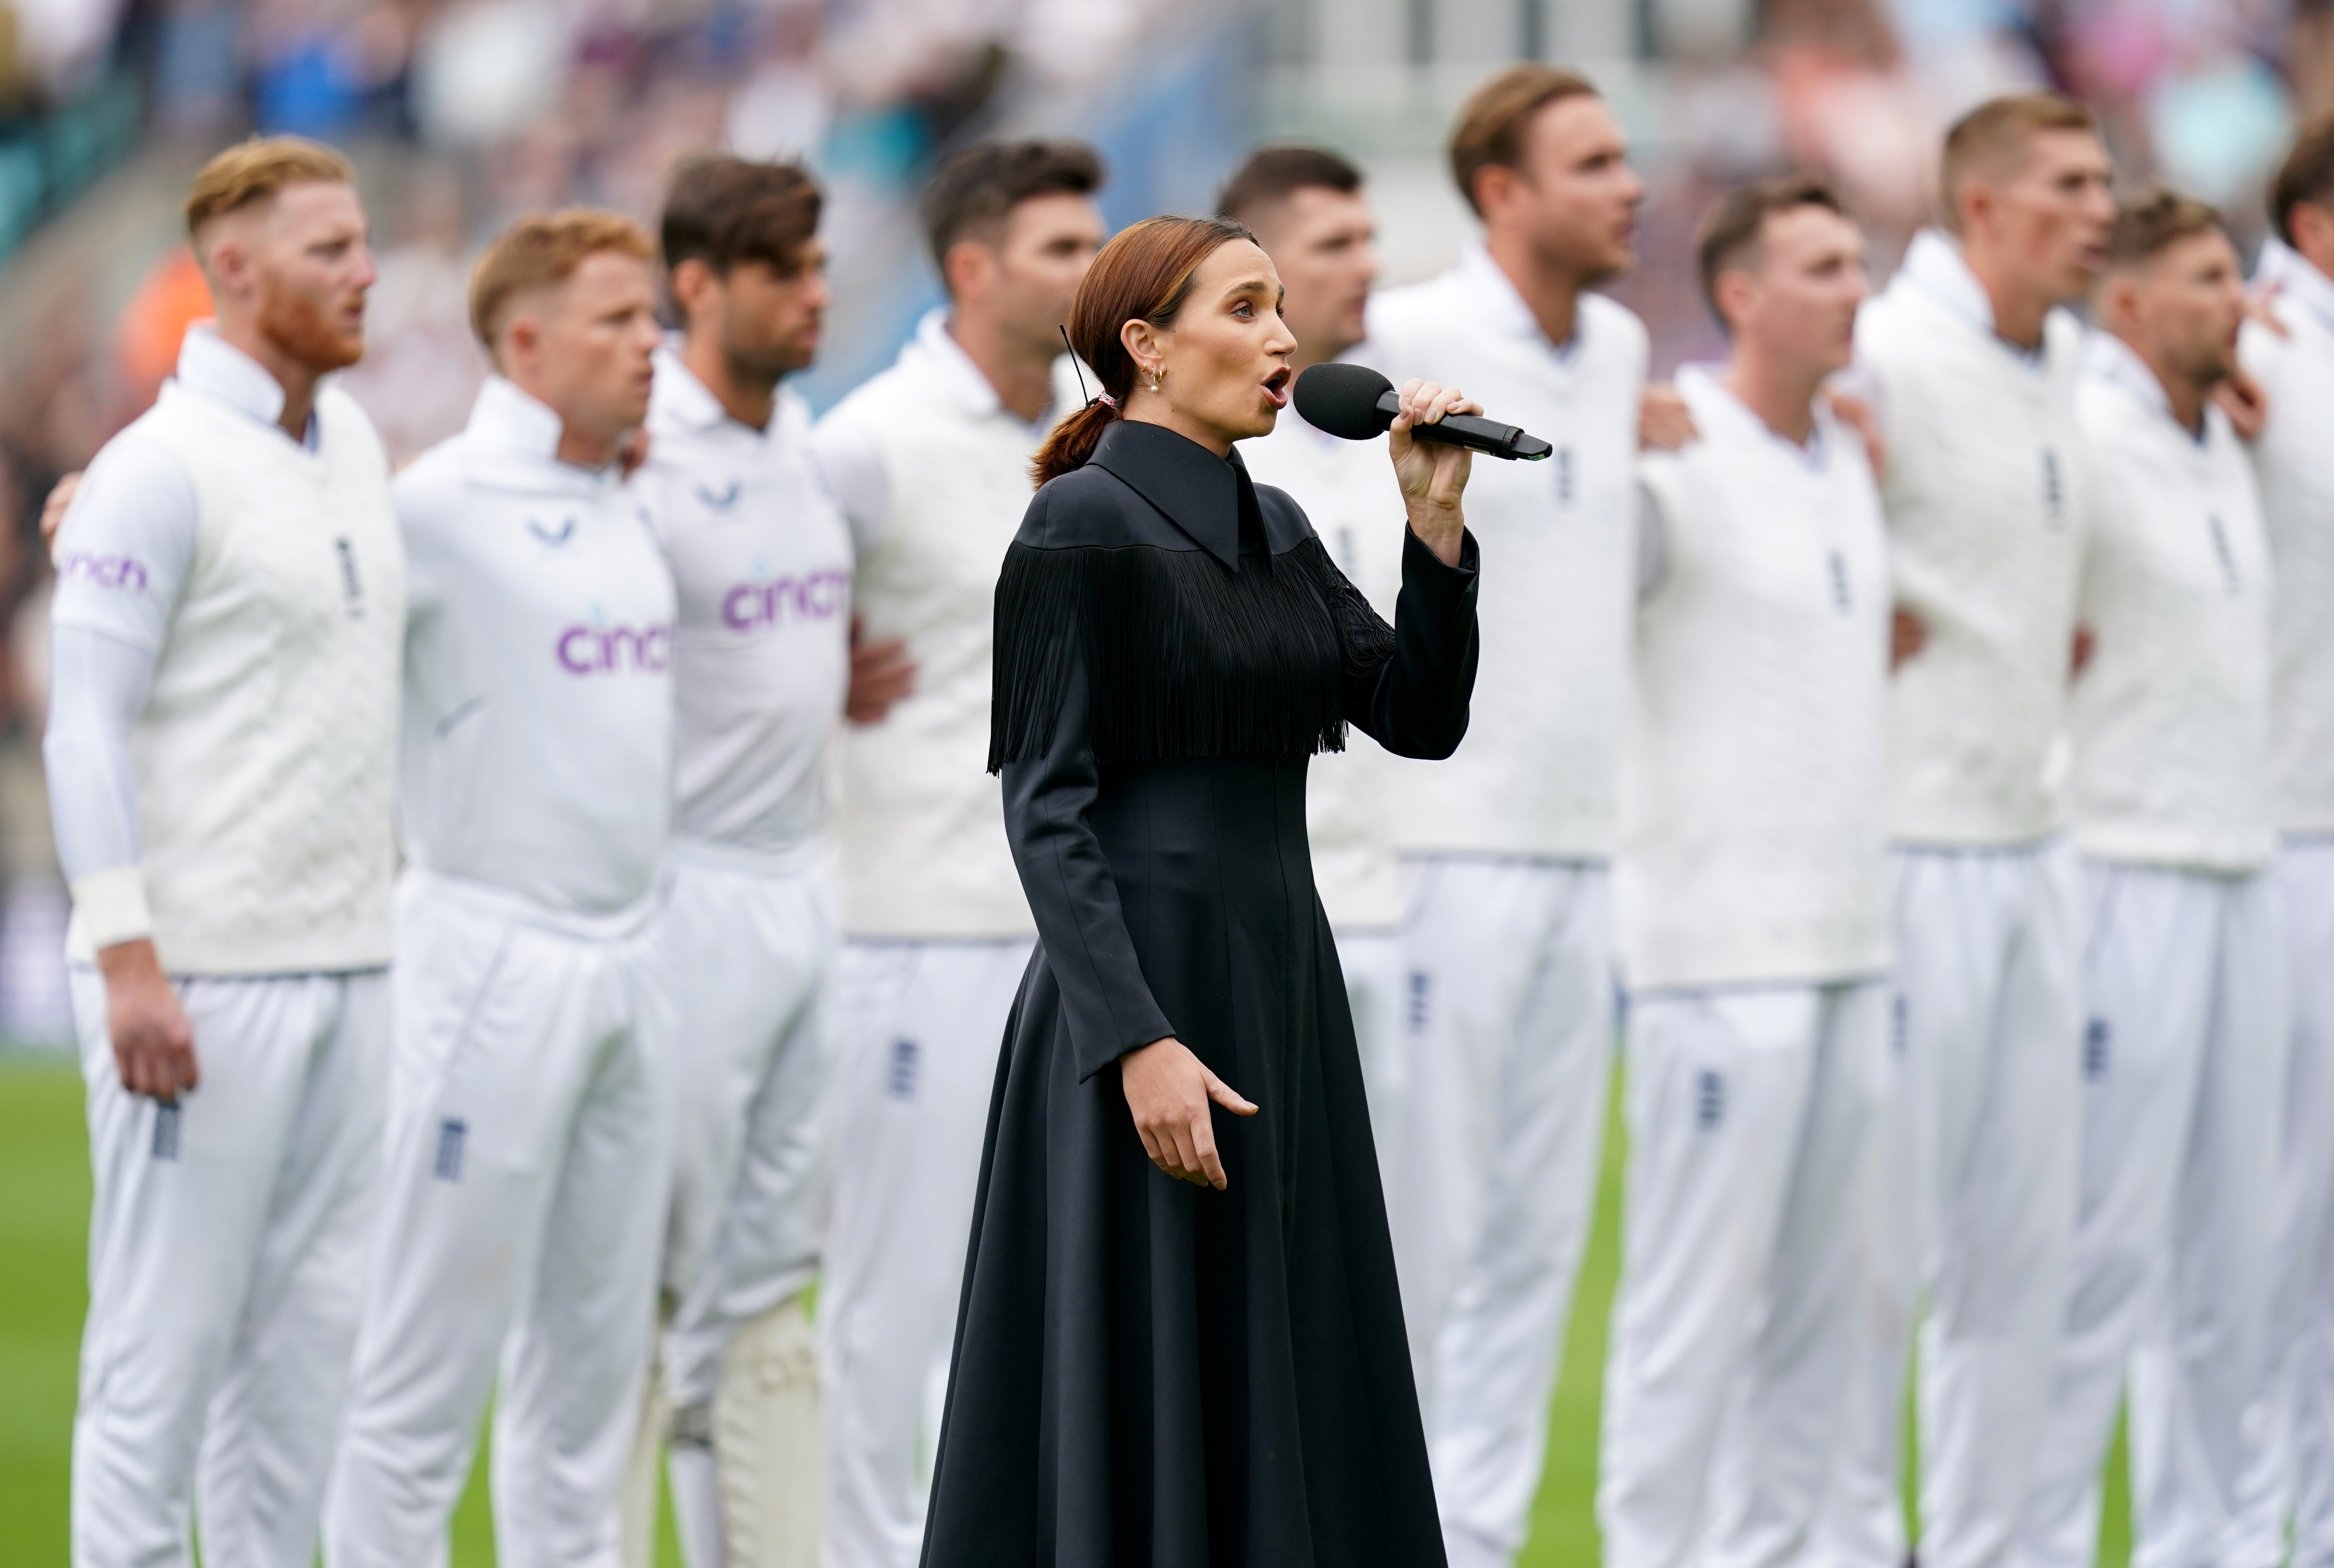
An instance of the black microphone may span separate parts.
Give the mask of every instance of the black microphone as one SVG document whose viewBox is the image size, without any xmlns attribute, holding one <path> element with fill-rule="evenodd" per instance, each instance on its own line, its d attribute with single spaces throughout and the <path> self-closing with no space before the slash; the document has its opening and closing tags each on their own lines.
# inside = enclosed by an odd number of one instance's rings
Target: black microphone
<svg viewBox="0 0 2334 1568">
<path fill-rule="evenodd" d="M 1401 410 L 1400 396 L 1386 378 L 1364 365 L 1326 361 L 1307 369 L 1296 380 L 1292 399 L 1299 414 L 1310 424 L 1333 436 L 1353 440 L 1368 440 L 1387 430 Z M 1552 445 L 1518 428 L 1478 416 L 1449 414 L 1436 423 L 1413 425 L 1411 434 L 1414 439 L 1459 446 L 1505 459 L 1541 460 L 1552 455 Z"/>
</svg>

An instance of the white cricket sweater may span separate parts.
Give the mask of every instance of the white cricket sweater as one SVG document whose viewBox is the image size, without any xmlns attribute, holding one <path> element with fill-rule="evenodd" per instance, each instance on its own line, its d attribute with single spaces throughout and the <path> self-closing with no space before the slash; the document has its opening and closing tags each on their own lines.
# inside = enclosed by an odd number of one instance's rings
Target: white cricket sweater
<svg viewBox="0 0 2334 1568">
<path fill-rule="evenodd" d="M 2176 424 L 2155 374 L 2117 339 L 2094 335 L 2077 405 L 2094 478 L 2080 612 L 2097 641 L 2069 706 L 2073 750 L 2071 794 L 2078 847 L 2095 858 L 2221 872 L 2247 872 L 2266 863 L 2274 848 L 2270 740 L 2271 598 L 2269 552 L 2250 461 L 2222 412 L 2208 406 L 2201 438 Z"/>
<path fill-rule="evenodd" d="M 403 815 L 408 857 L 423 871 L 515 894 L 555 915 L 597 917 L 633 910 L 653 890 L 670 822 L 674 748 L 672 650 L 675 592 L 641 492 L 610 469 L 587 471 L 555 457 L 563 427 L 556 413 L 497 376 L 483 385 L 466 428 L 401 472 L 393 488 L 412 573 L 404 706 Z"/>
<path fill-rule="evenodd" d="M 892 366 L 856 390 L 821 419 L 813 441 L 824 474 L 844 505 L 859 548 L 853 604 L 868 640 L 903 639 L 918 669 L 915 691 L 875 725 L 847 725 L 841 743 L 835 809 L 841 925 L 849 937 L 899 939 L 1004 939 L 1030 936 L 1035 928 L 1004 832 L 1001 782 L 988 774 L 995 583 L 1035 490 L 1029 465 L 1053 418 L 1027 423 L 1001 405 L 992 386 L 947 332 L 945 310 L 931 312 Z M 1057 368 L 1056 411 L 1076 406 L 1075 387 L 1066 355 Z"/>
<path fill-rule="evenodd" d="M 1776 435 L 1710 374 L 1688 369 L 1677 380 L 1700 434 L 1683 452 L 1647 454 L 1640 469 L 1664 567 L 1638 610 L 1622 774 L 1621 849 L 1615 871 L 1615 919 L 1624 977 L 1636 990 L 1781 982 L 1822 983 L 1875 975 L 1890 961 L 1885 817 L 1888 574 L 1879 496 L 1861 441 L 1819 409 L 1815 438 L 1804 449 Z"/>
<path fill-rule="evenodd" d="M 1326 435 L 1291 410 L 1282 412 L 1271 435 L 1241 442 L 1239 451 L 1254 481 L 1283 489 L 1299 503 L 1336 565 L 1390 623 L 1396 611 L 1406 515 L 1384 441 L 1353 442 Z M 1307 774 L 1307 832 L 1316 886 L 1332 928 L 1341 933 L 1394 929 L 1402 919 L 1403 904 L 1387 785 L 1390 757 L 1358 728 L 1349 728 L 1345 752 L 1313 757 Z"/>
<path fill-rule="evenodd" d="M 645 493 L 675 583 L 679 610 L 672 650 L 677 716 L 675 837 L 781 856 L 814 839 L 824 824 L 827 759 L 846 688 L 853 557 L 849 529 L 810 459 L 810 414 L 798 394 L 782 389 L 767 430 L 738 424 L 672 351 L 659 354 L 649 420 L 650 460 L 633 483 Z"/>
<path fill-rule="evenodd" d="M 1895 598 L 1926 623 L 1927 645 L 1892 681 L 1889 814 L 1892 835 L 1908 844 L 2001 846 L 2040 839 L 2061 825 L 2064 808 L 2050 777 L 2051 754 L 2062 725 L 2081 545 L 2083 467 L 2073 414 L 2082 329 L 2066 313 L 2052 313 L 2040 353 L 2028 356 L 1993 333 L 1990 302 L 1950 241 L 1933 232 L 1920 235 L 1889 288 L 1862 308 L 1857 333 L 1860 366 L 1873 378 L 1888 450 L 1883 486 Z"/>
<path fill-rule="evenodd" d="M 2273 237 L 2264 245 L 2257 283 L 2274 288 L 2271 307 L 2288 332 L 2285 337 L 2249 321 L 2241 340 L 2241 357 L 2269 395 L 2268 424 L 2251 447 L 2276 576 L 2273 601 L 2272 772 L 2277 824 L 2288 833 L 2334 833 L 2334 435 L 2327 418 L 2334 407 L 2334 281 Z"/>
<path fill-rule="evenodd" d="M 180 976 L 240 976 L 346 971 L 382 967 L 392 957 L 393 787 L 405 572 L 382 447 L 360 407 L 329 384 L 316 396 L 313 445 L 294 440 L 277 425 L 283 390 L 257 365 L 200 326 L 188 332 L 175 379 L 152 409 L 108 444 L 59 536 L 56 628 L 89 630 L 152 660 L 150 687 L 128 736 L 136 862 L 77 877 L 68 952 L 86 963 L 98 947 L 150 934 L 164 970 Z M 71 812 L 108 803 L 59 800 L 60 828 Z"/>
<path fill-rule="evenodd" d="M 1644 327 L 1627 309 L 1598 294 L 1582 295 L 1570 342 L 1552 344 L 1513 284 L 1479 245 L 1449 274 L 1373 299 L 1367 343 L 1354 354 L 1400 383 L 1412 376 L 1458 387 L 1501 420 L 1520 425 L 1555 445 L 1544 462 L 1476 461 L 1463 501 L 1486 563 L 1479 610 L 1481 661 L 1467 736 L 1451 760 L 1390 762 L 1396 840 L 1404 851 L 1603 861 L 1615 850 L 1619 736 L 1633 592 L 1636 440 L 1648 347 Z"/>
</svg>

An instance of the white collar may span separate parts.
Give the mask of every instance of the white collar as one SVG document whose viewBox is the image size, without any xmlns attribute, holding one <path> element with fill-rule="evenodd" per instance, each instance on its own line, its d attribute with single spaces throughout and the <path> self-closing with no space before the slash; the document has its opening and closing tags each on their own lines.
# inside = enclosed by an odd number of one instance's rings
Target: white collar
<svg viewBox="0 0 2334 1568">
<path fill-rule="evenodd" d="M 1587 316 L 1585 291 L 1577 298 L 1572 335 L 1563 343 L 1553 343 L 1519 290 L 1490 253 L 1486 243 L 1475 238 L 1466 243 L 1455 272 L 1468 293 L 1488 313 L 1492 325 L 1507 336 L 1535 341 L 1561 363 L 1568 365 L 1576 356 L 1584 339 Z"/>
<path fill-rule="evenodd" d="M 484 455 L 499 457 L 520 457 L 545 464 L 558 463 L 557 451 L 564 431 L 564 420 L 555 411 L 502 376 L 490 374 L 481 386 L 465 430 L 466 438 Z"/>
<path fill-rule="evenodd" d="M 2334 281 L 2307 259 L 2273 236 L 2264 240 L 2253 279 L 2257 287 L 2266 286 L 2280 298 L 2290 299 L 2314 316 L 2329 333 L 2334 333 Z"/>
<path fill-rule="evenodd" d="M 2201 445 L 2210 437 L 2213 408 L 2206 402 L 2202 430 L 2191 431 L 2175 418 L 2169 397 L 2156 371 L 2127 344 L 2109 332 L 2095 328 L 2085 336 L 2082 367 L 2086 374 L 2119 387 L 2186 439 Z"/>
<path fill-rule="evenodd" d="M 1992 303 L 1982 283 L 1969 267 L 1957 241 L 1942 230 L 1926 227 L 1915 235 L 1900 265 L 1903 274 L 1955 316 L 1990 337 L 1999 337 Z"/>
<path fill-rule="evenodd" d="M 1003 406 L 995 387 L 954 337 L 949 328 L 950 310 L 945 305 L 933 307 L 920 320 L 913 339 L 902 351 L 902 360 L 915 355 L 923 358 L 969 414 L 975 418 L 1003 417 L 1027 428 L 1035 437 L 1051 427 L 1051 408 L 1034 421 L 1025 421 Z"/>
<path fill-rule="evenodd" d="M 225 405 L 263 425 L 279 425 L 287 396 L 283 386 L 262 364 L 219 335 L 214 320 L 192 322 L 184 334 L 175 370 L 175 380 L 184 390 Z M 317 441 L 316 421 L 313 409 L 303 443 L 313 450 Z"/>
<path fill-rule="evenodd" d="M 1718 366 L 1692 364 L 1680 367 L 1675 379 L 1680 394 L 1687 399 L 1698 423 L 1709 423 L 1713 435 L 1723 434 L 1770 443 L 1812 472 L 1820 474 L 1828 467 L 1830 447 L 1828 427 L 1830 417 L 1820 400 L 1815 402 L 1810 434 L 1806 443 L 1796 443 L 1774 429 L 1724 383 Z"/>
<path fill-rule="evenodd" d="M 719 400 L 686 364 L 681 354 L 681 337 L 672 333 L 655 354 L 652 398 L 660 412 L 700 433 L 734 423 L 740 431 L 758 437 L 767 434 L 734 419 Z M 777 414 L 774 399 L 771 428 L 775 428 Z"/>
</svg>

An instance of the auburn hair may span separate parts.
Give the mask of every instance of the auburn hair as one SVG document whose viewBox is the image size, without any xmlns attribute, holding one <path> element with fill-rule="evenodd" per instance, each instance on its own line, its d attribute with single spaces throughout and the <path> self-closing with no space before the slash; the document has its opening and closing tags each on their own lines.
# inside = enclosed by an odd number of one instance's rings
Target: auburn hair
<svg viewBox="0 0 2334 1568">
<path fill-rule="evenodd" d="M 1194 274 L 1202 261 L 1227 242 L 1254 239 L 1247 226 L 1227 218 L 1158 216 L 1132 225 L 1109 241 L 1097 255 L 1078 286 L 1066 331 L 1071 349 L 1096 376 L 1102 395 L 1062 421 L 1040 448 L 1032 467 L 1039 486 L 1083 466 L 1133 391 L 1138 370 L 1120 335 L 1127 322 L 1141 320 L 1162 331 L 1173 323 L 1191 293 Z"/>
<path fill-rule="evenodd" d="M 211 159 L 194 177 L 183 209 L 188 235 L 198 238 L 209 222 L 227 214 L 271 198 L 289 185 L 304 183 L 353 184 L 354 175 L 349 161 L 334 149 L 299 137 L 253 138 L 229 148 Z"/>
</svg>

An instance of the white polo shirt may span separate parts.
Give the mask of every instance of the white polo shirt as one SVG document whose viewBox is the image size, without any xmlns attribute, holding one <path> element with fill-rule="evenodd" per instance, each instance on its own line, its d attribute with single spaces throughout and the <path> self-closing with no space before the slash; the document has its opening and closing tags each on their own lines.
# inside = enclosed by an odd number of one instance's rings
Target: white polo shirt
<svg viewBox="0 0 2334 1568">
<path fill-rule="evenodd" d="M 2050 313 L 2040 352 L 2029 355 L 1996 335 L 1990 300 L 1950 239 L 1932 230 L 1917 236 L 1895 280 L 1860 312 L 1857 337 L 1859 370 L 1870 379 L 1889 454 L 1881 488 L 1889 526 L 1895 598 L 1925 623 L 1926 645 L 1898 670 L 1891 684 L 1890 828 L 1899 842 L 1946 846 L 2006 846 L 2039 840 L 2057 830 L 2065 814 L 2051 765 L 2062 726 L 2080 557 L 2083 467 L 2074 410 L 2082 330 L 2067 312 Z"/>
<path fill-rule="evenodd" d="M 893 939 L 997 939 L 1029 937 L 1035 929 L 1004 833 L 1001 782 L 988 774 L 995 582 L 1035 490 L 1029 464 L 1059 410 L 1078 406 L 1068 357 L 1056 363 L 1054 409 L 1032 423 L 1002 406 L 991 383 L 952 339 L 942 309 L 929 313 L 893 365 L 856 390 L 822 418 L 812 438 L 822 473 L 843 505 L 858 549 L 853 602 L 869 640 L 902 638 L 918 668 L 915 691 L 875 725 L 847 725 L 842 740 L 835 813 L 842 926 L 850 937 Z"/>
<path fill-rule="evenodd" d="M 1281 412 L 1271 435 L 1241 442 L 1239 450 L 1254 481 L 1287 491 L 1301 505 L 1336 564 L 1390 623 L 1395 615 L 1406 515 L 1384 441 L 1355 442 L 1326 435 L 1291 409 Z M 1358 728 L 1348 728 L 1345 752 L 1313 757 L 1307 777 L 1307 829 L 1316 885 L 1332 928 L 1341 933 L 1394 929 L 1403 912 L 1387 787 L 1388 755 Z"/>
<path fill-rule="evenodd" d="M 625 912 L 651 892 L 671 822 L 675 591 L 641 490 L 610 469 L 588 470 L 557 459 L 560 416 L 498 376 L 483 385 L 466 428 L 401 472 L 392 488 L 411 569 L 404 705 L 403 816 L 408 858 L 424 871 L 519 895 L 555 913 L 591 916 Z"/>
<path fill-rule="evenodd" d="M 2270 557 L 2251 463 L 2223 414 L 2208 404 L 2201 437 L 2177 424 L 2156 375 L 2117 339 L 2093 333 L 2077 404 L 2094 481 L 2079 612 L 2097 640 L 2088 669 L 2074 686 L 2069 711 L 2074 754 L 2071 794 L 2078 846 L 2093 857 L 2220 872 L 2245 872 L 2265 864 L 2274 847 L 2270 741 L 2271 592 Z"/>
<path fill-rule="evenodd" d="M 1486 561 L 1479 610 L 1481 664 L 1468 734 L 1454 756 L 1441 763 L 1393 760 L 1396 839 L 1405 851 L 1604 861 L 1615 850 L 1619 737 L 1632 599 L 1638 420 L 1648 351 L 1644 327 L 1626 308 L 1596 293 L 1581 296 L 1571 341 L 1551 343 L 1512 283 L 1478 244 L 1450 274 L 1374 297 L 1368 315 L 1370 341 L 1354 354 L 1400 383 L 1413 376 L 1457 386 L 1496 417 L 1549 440 L 1557 451 L 1545 462 L 1476 461 L 1464 500 L 1467 519 Z"/>
<path fill-rule="evenodd" d="M 1615 871 L 1615 917 L 1624 976 L 1634 989 L 1838 981 L 1881 973 L 1891 955 L 1884 817 L 1889 586 L 1878 492 L 1861 442 L 1819 407 L 1814 436 L 1803 448 L 1777 435 L 1709 372 L 1687 369 L 1676 380 L 1700 434 L 1683 452 L 1647 454 L 1641 468 L 1661 565 L 1637 611 L 1623 772 L 1622 847 Z"/>
<path fill-rule="evenodd" d="M 2268 393 L 2268 425 L 2251 447 L 2277 580 L 2273 603 L 2273 772 L 2278 824 L 2288 833 L 2334 833 L 2334 624 L 2328 617 L 2334 601 L 2334 440 L 2328 412 L 2334 409 L 2334 281 L 2273 237 L 2264 244 L 2255 284 L 2273 291 L 2269 305 L 2287 332 L 2283 338 L 2259 322 L 2247 322 L 2240 342 L 2242 361 Z"/>
<path fill-rule="evenodd" d="M 649 421 L 651 458 L 633 484 L 646 497 L 673 575 L 679 609 L 672 651 L 677 708 L 675 836 L 757 852 L 785 855 L 811 840 L 824 825 L 827 757 L 848 681 L 852 549 L 847 525 L 811 461 L 809 410 L 797 394 L 782 388 L 766 430 L 739 424 L 670 347 L 659 354 Z"/>
</svg>

